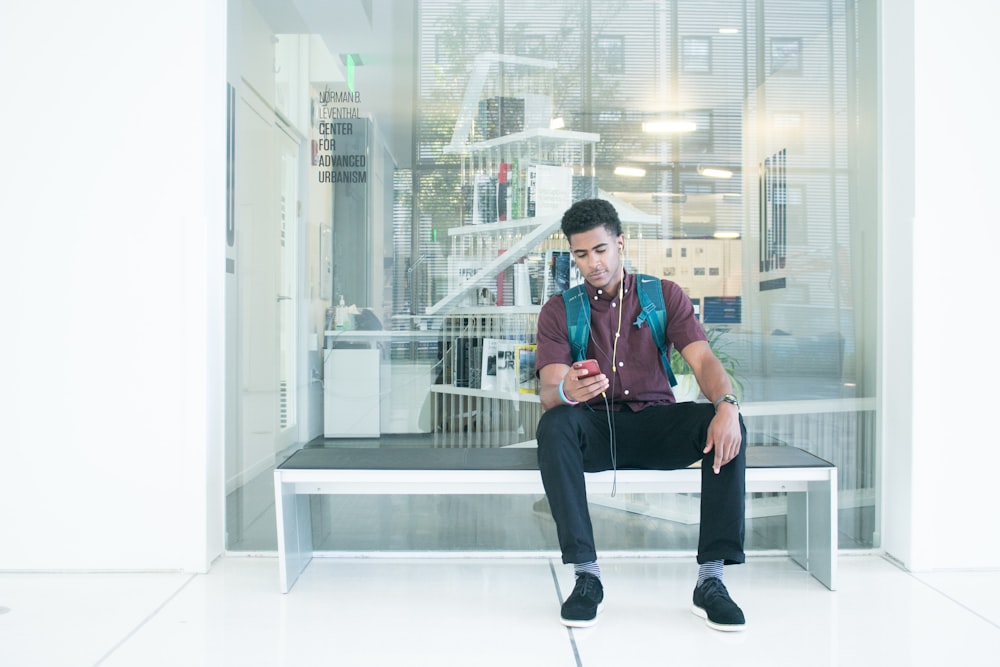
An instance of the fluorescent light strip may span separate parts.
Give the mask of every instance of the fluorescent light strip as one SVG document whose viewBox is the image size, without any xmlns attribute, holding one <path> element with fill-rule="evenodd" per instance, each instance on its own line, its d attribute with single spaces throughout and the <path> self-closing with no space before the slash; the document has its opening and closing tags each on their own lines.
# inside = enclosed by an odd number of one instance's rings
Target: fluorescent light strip
<svg viewBox="0 0 1000 667">
<path fill-rule="evenodd" d="M 679 203 L 683 203 L 687 201 L 687 194 L 682 193 L 653 192 L 655 193 L 651 193 L 651 198 L 655 200 L 665 200 Z"/>
<path fill-rule="evenodd" d="M 732 177 L 733 173 L 729 170 L 716 168 L 703 168 L 698 172 L 702 175 L 707 177 L 728 179 Z"/>
<path fill-rule="evenodd" d="M 695 131 L 698 127 L 693 121 L 687 121 L 674 120 L 672 121 L 650 121 L 641 123 L 643 132 L 652 133 L 674 133 Z"/>
<path fill-rule="evenodd" d="M 619 166 L 614 169 L 614 174 L 619 176 L 642 177 L 646 175 L 646 170 L 641 168 L 623 166 Z"/>
</svg>

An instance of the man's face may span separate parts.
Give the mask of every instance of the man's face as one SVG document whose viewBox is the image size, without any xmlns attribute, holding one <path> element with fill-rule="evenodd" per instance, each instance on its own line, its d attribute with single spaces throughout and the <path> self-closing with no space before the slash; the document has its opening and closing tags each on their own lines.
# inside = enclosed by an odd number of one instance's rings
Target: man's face
<svg viewBox="0 0 1000 667">
<path fill-rule="evenodd" d="M 615 236 L 603 225 L 587 231 L 574 234 L 569 238 L 570 249 L 578 267 L 586 281 L 596 288 L 615 294 L 622 277 L 621 245 L 625 242 L 623 235 Z"/>
</svg>

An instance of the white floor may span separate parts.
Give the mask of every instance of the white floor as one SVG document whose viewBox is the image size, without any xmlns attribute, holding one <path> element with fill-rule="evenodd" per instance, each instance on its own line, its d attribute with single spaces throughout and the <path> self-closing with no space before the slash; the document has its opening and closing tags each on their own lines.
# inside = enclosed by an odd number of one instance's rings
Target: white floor
<svg viewBox="0 0 1000 667">
<path fill-rule="evenodd" d="M 315 559 L 288 595 L 279 594 L 276 559 L 235 556 L 220 559 L 207 575 L 160 574 L 0 574 L 0 664 L 4 667 L 99 666 L 104 667 L 333 665 L 582 666 L 699 665 L 782 666 L 863 665 L 958 667 L 1000 664 L 1000 571 L 909 574 L 876 555 L 844 556 L 839 561 L 840 590 L 831 593 L 792 562 L 782 557 L 752 558 L 747 565 L 726 568 L 726 584 L 747 615 L 749 628 L 738 635 L 715 632 L 688 611 L 695 566 L 686 559 L 605 559 L 601 562 L 606 593 L 606 607 L 595 628 L 569 631 L 557 622 L 559 600 L 572 589 L 572 572 L 550 559 Z"/>
</svg>

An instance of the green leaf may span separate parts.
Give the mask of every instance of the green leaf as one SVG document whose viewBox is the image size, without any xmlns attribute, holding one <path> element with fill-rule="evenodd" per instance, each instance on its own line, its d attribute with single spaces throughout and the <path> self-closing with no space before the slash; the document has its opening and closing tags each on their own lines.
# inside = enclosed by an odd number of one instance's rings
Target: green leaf
<svg viewBox="0 0 1000 667">
<path fill-rule="evenodd" d="M 735 392 L 741 400 L 744 386 L 736 369 L 741 365 L 741 361 L 725 350 L 731 342 L 724 340 L 728 329 L 722 328 L 705 329 L 709 345 L 715 355 L 718 359 L 729 376 Z M 690 367 L 676 348 L 672 348 L 670 361 L 671 369 L 675 375 L 688 374 L 693 373 Z"/>
</svg>

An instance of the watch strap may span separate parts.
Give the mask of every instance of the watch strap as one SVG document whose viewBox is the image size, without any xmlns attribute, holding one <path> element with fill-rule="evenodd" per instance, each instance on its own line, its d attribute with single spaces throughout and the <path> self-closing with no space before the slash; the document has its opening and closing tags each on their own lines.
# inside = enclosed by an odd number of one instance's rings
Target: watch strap
<svg viewBox="0 0 1000 667">
<path fill-rule="evenodd" d="M 721 396 L 713 402 L 713 406 L 717 409 L 721 403 L 725 402 L 730 403 L 734 405 L 739 409 L 739 403 L 737 398 L 734 394 L 730 393 L 726 393 Z"/>
</svg>

